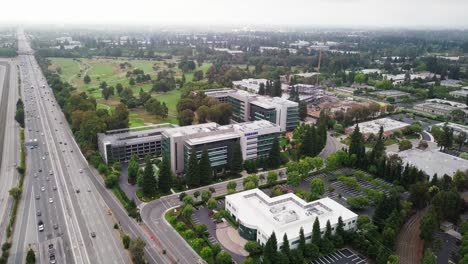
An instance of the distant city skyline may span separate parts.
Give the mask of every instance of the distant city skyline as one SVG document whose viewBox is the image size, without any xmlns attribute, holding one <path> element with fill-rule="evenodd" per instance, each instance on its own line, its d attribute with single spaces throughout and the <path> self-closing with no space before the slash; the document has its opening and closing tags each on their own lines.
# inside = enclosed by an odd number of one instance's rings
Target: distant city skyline
<svg viewBox="0 0 468 264">
<path fill-rule="evenodd" d="M 468 29 L 468 17 L 465 12 L 468 8 L 468 0 L 394 0 L 390 1 L 382 0 L 291 0 L 287 1 L 275 0 L 242 0 L 238 1 L 216 0 L 198 0 L 194 1 L 174 0 L 168 1 L 152 0 L 83 0 L 79 1 L 49 0 L 21 0 L 2 3 L 2 9 L 12 11 L 3 13 L 0 17 L 0 23 L 51 24 L 112 24 L 145 25 L 204 25 L 213 27 L 230 25 L 249 26 L 307 26 L 330 27 L 370 27 L 374 28 L 385 27 L 412 28 L 456 28 Z"/>
</svg>

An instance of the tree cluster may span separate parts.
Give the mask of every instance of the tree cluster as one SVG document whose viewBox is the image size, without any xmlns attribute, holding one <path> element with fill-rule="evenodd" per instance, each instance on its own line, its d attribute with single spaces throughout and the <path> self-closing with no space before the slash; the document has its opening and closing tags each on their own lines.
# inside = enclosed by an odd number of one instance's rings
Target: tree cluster
<svg viewBox="0 0 468 264">
<path fill-rule="evenodd" d="M 24 128 L 25 122 L 25 118 L 24 105 L 21 99 L 18 99 L 18 100 L 16 104 L 15 120 L 19 123 L 20 126 Z"/>
<path fill-rule="evenodd" d="M 178 102 L 177 106 L 179 125 L 191 125 L 195 118 L 195 112 L 197 117 L 198 123 L 206 123 L 208 120 L 214 122 L 218 123 L 222 125 L 229 124 L 232 114 L 232 109 L 231 105 L 227 103 L 223 103 L 219 102 L 216 98 L 211 97 L 207 97 L 203 92 L 190 93 L 185 97 L 184 97 Z"/>
<path fill-rule="evenodd" d="M 283 236 L 282 243 L 278 251 L 278 242 L 274 231 L 262 249 L 256 242 L 250 242 L 245 245 L 245 249 L 249 252 L 249 258 L 244 262 L 256 260 L 263 252 L 263 263 L 276 264 L 303 263 L 307 260 L 311 259 L 315 259 L 322 255 L 326 255 L 341 247 L 349 240 L 350 234 L 346 229 L 341 217 L 339 217 L 337 226 L 334 232 L 329 221 L 327 221 L 323 236 L 318 218 L 315 219 L 312 231 L 311 239 L 307 239 L 302 228 L 300 229 L 298 247 L 292 250 L 286 233 Z"/>
</svg>

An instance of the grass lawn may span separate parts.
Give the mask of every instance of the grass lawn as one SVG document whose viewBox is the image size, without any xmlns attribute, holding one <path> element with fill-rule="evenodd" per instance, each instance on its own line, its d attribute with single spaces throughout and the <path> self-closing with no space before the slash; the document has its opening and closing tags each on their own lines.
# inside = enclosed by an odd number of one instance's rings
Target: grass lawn
<svg viewBox="0 0 468 264">
<path fill-rule="evenodd" d="M 119 96 L 113 96 L 108 100 L 103 100 L 99 85 L 103 80 L 109 85 L 114 86 L 119 82 L 125 87 L 129 87 L 129 80 L 126 76 L 127 71 L 131 71 L 136 68 L 141 69 L 147 74 L 151 74 L 152 79 L 156 79 L 157 73 L 168 68 L 160 61 L 115 59 L 87 58 L 74 59 L 68 58 L 49 58 L 51 62 L 50 70 L 54 70 L 59 66 L 61 69 L 61 75 L 62 79 L 69 82 L 78 89 L 97 99 L 98 104 L 98 108 L 103 109 L 113 110 L 120 101 Z M 144 125 L 146 123 L 161 123 L 166 122 L 173 123 L 177 123 L 177 115 L 176 106 L 180 98 L 180 91 L 174 90 L 166 93 L 153 93 L 151 94 L 159 100 L 165 102 L 169 110 L 168 118 L 163 119 L 157 118 L 142 109 L 131 109 L 129 124 L 132 127 Z M 148 82 L 130 86 L 137 98 L 140 90 L 151 91 L 152 84 Z M 197 68 L 206 72 L 212 64 L 210 63 L 203 63 L 201 67 Z M 83 82 L 83 78 L 87 73 L 91 77 L 91 81 L 88 85 Z M 121 69 L 120 63 L 129 62 L 132 66 Z M 177 69 L 175 73 L 181 75 L 180 69 Z"/>
<path fill-rule="evenodd" d="M 60 75 L 64 81 L 69 81 L 73 79 L 74 78 L 80 78 L 76 75 L 80 73 L 80 64 L 78 61 L 68 58 L 50 58 L 51 60 L 52 66 L 54 70 L 58 67 L 60 67 L 61 71 Z"/>
<path fill-rule="evenodd" d="M 196 68 L 194 71 L 202 70 L 204 74 L 205 76 L 206 74 L 206 73 L 212 65 L 212 63 L 206 63 L 206 62 L 201 65 L 201 66 Z M 190 72 L 185 74 L 186 81 L 192 81 L 194 76 L 193 72 Z"/>
<path fill-rule="evenodd" d="M 136 113 L 132 112 L 131 111 L 129 118 L 129 126 L 132 127 L 144 126 L 144 120 L 137 115 Z"/>
</svg>

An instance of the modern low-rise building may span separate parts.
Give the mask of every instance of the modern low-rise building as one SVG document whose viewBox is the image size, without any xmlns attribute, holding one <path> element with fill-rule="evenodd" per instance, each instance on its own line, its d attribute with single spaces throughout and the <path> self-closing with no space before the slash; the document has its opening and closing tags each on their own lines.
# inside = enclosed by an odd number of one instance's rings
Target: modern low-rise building
<svg viewBox="0 0 468 264">
<path fill-rule="evenodd" d="M 449 94 L 455 98 L 464 98 L 468 97 L 468 86 L 464 87 L 462 87 L 461 90 L 458 90 L 450 92 Z"/>
<path fill-rule="evenodd" d="M 141 159 L 148 155 L 160 155 L 161 151 L 161 144 L 162 132 L 169 128 L 173 128 L 175 126 L 171 124 L 160 124 L 158 125 L 125 129 L 110 130 L 103 133 L 98 133 L 98 148 L 102 158 L 103 158 L 104 162 L 109 163 L 116 161 L 121 162 L 127 162 L 133 154 L 134 155 Z"/>
<path fill-rule="evenodd" d="M 398 101 L 403 98 L 409 98 L 410 96 L 410 94 L 406 92 L 395 90 L 385 90 L 381 91 L 377 91 L 373 93 L 374 95 L 385 98 L 393 98 L 397 101 Z"/>
<path fill-rule="evenodd" d="M 379 132 L 381 127 L 383 127 L 383 131 L 385 136 L 391 135 L 394 131 L 403 129 L 404 128 L 410 126 L 410 124 L 389 118 L 382 118 L 374 120 L 358 123 L 360 131 L 366 137 L 371 134 L 377 135 Z M 345 129 L 346 134 L 351 134 L 354 130 L 356 126 L 351 126 Z"/>
<path fill-rule="evenodd" d="M 233 113 L 232 119 L 237 122 L 242 122 L 260 120 L 267 120 L 280 126 L 282 131 L 291 131 L 296 127 L 299 121 L 298 110 L 298 103 L 279 97 L 270 98 L 272 97 L 262 96 L 246 92 L 246 91 L 237 90 L 234 92 L 229 94 L 227 101 L 231 104 Z"/>
<path fill-rule="evenodd" d="M 258 189 L 253 189 L 226 196 L 225 203 L 225 207 L 228 212 L 239 224 L 238 232 L 244 239 L 256 241 L 262 245 L 265 245 L 270 236 L 274 232 L 277 238 L 281 238 L 286 234 L 288 238 L 291 248 L 297 248 L 299 241 L 299 233 L 301 228 L 303 228 L 306 242 L 310 242 L 312 238 L 313 224 L 316 218 L 319 220 L 321 233 L 325 233 L 327 221 L 329 221 L 334 234 L 340 217 L 341 217 L 344 224 L 344 230 L 356 230 L 358 215 L 328 197 L 311 202 L 306 202 L 294 194 L 290 193 L 271 198 L 262 191 Z M 278 249 L 282 248 L 282 240 L 278 239 Z"/>
<path fill-rule="evenodd" d="M 236 91 L 236 90 L 228 88 L 223 88 L 219 89 L 213 89 L 205 90 L 203 91 L 206 96 L 213 97 L 217 99 L 221 102 L 227 102 L 229 94 L 230 94 Z"/>
<path fill-rule="evenodd" d="M 265 86 L 268 80 L 266 79 L 256 79 L 250 78 L 248 79 L 244 79 L 237 81 L 233 81 L 233 87 L 239 89 L 247 91 L 252 93 L 256 93 L 258 94 L 260 86 L 260 85 L 262 82 Z"/>
<path fill-rule="evenodd" d="M 205 147 L 207 149 L 212 167 L 216 170 L 230 169 L 234 144 L 240 144 L 242 153 L 244 160 L 257 158 L 259 156 L 264 156 L 268 154 L 271 148 L 272 140 L 281 130 L 279 126 L 266 120 L 257 121 L 221 126 L 215 123 L 201 124 L 174 128 L 165 130 L 162 134 L 162 141 L 161 145 L 162 153 L 170 158 L 171 168 L 175 173 L 183 173 L 191 153 L 195 150 L 199 160 Z"/>
<path fill-rule="evenodd" d="M 439 115 L 446 116 L 451 115 L 452 112 L 456 110 L 461 110 L 468 114 L 467 108 L 466 104 L 450 101 L 438 99 L 430 99 L 425 101 L 425 103 L 418 104 L 413 107 L 415 110 L 435 115 Z"/>
</svg>

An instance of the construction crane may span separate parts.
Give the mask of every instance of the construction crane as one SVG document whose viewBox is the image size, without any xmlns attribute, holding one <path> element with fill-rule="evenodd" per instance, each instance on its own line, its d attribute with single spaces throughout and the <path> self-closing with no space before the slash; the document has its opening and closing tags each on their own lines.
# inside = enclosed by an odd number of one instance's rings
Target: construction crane
<svg viewBox="0 0 468 264">
<path fill-rule="evenodd" d="M 318 62 L 317 71 L 318 73 L 316 81 L 316 86 L 320 85 L 319 84 L 319 79 L 321 63 L 323 47 L 319 47 L 319 53 Z M 325 40 L 324 42 L 322 37 L 322 42 L 324 47 L 326 45 L 326 41 Z"/>
</svg>

